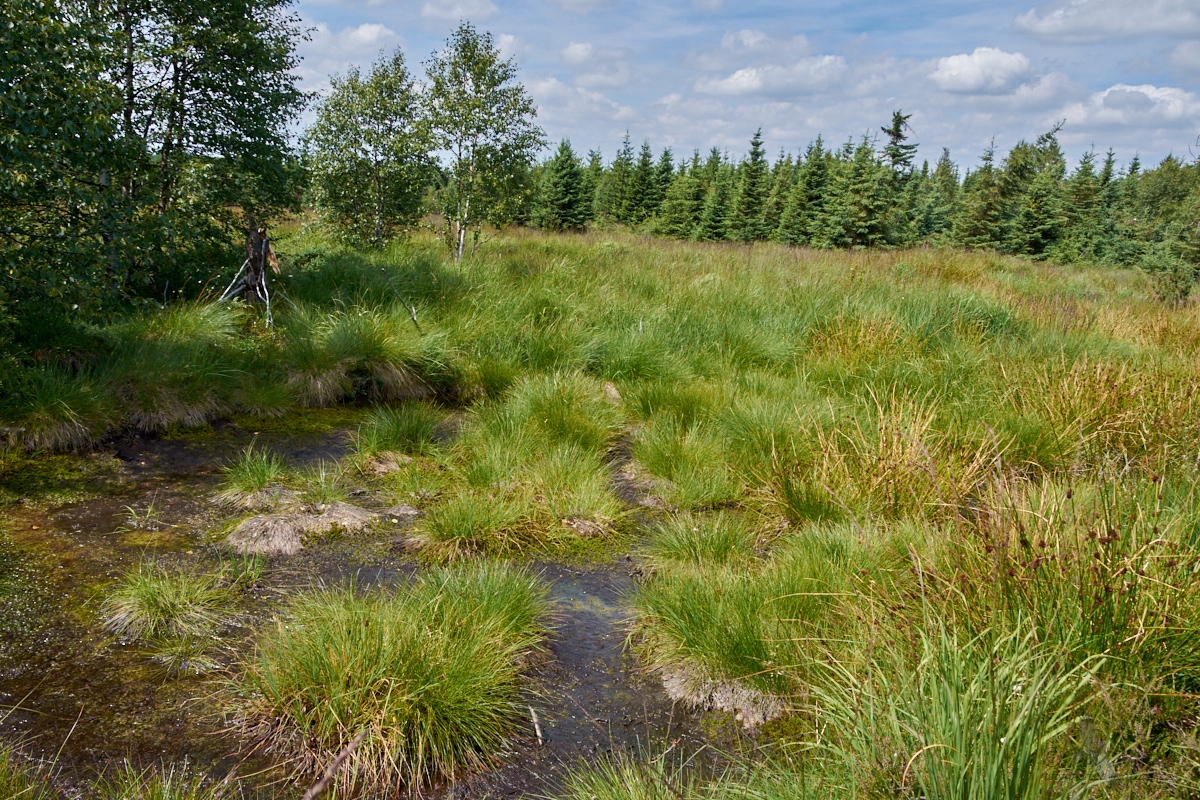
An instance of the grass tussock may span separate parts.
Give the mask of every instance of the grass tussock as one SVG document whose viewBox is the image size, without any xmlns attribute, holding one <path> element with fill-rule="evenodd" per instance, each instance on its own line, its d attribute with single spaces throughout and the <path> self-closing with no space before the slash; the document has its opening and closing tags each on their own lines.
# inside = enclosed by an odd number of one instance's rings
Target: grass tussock
<svg viewBox="0 0 1200 800">
<path fill-rule="evenodd" d="M 126 762 L 99 779 L 94 786 L 94 796 L 99 800 L 218 800 L 227 793 L 229 787 L 206 781 L 203 775 L 195 774 L 185 766 L 181 767 L 171 766 L 164 769 L 138 769 Z"/>
<path fill-rule="evenodd" d="M 268 450 L 250 445 L 238 457 L 223 468 L 222 487 L 214 498 L 223 505 L 238 508 L 255 508 L 271 504 L 272 499 L 278 499 L 281 487 L 277 486 L 286 474 L 286 467 L 280 456 Z"/>
<path fill-rule="evenodd" d="M 182 568 L 166 568 L 150 562 L 143 562 L 107 593 L 101 607 L 106 627 L 118 636 L 150 640 L 161 637 L 187 638 L 205 635 L 214 629 L 233 601 L 232 590 L 221 573 L 190 572 Z"/>
<path fill-rule="evenodd" d="M 13 800 L 57 800 L 58 794 L 52 789 L 45 769 L 40 769 L 24 762 L 13 747 L 6 746 L 0 749 L 0 797 L 9 798 Z"/>
<path fill-rule="evenodd" d="M 355 440 L 356 450 L 360 456 L 374 456 L 386 452 L 397 452 L 409 455 L 425 455 L 435 447 L 435 436 L 442 418 L 433 407 L 424 403 L 406 403 L 397 407 L 378 407 L 372 410 L 359 428 Z"/>
<path fill-rule="evenodd" d="M 746 564 L 754 560 L 759 533 L 755 526 L 742 515 L 719 512 L 711 516 L 684 513 L 673 516 L 657 527 L 644 551 L 645 558 L 656 567 L 690 566 L 699 568 L 703 567 Z"/>
<path fill-rule="evenodd" d="M 277 752 L 293 755 L 300 776 L 316 774 L 360 731 L 367 736 L 338 779 L 342 790 L 389 791 L 401 786 L 414 789 L 486 767 L 507 741 L 519 716 L 522 665 L 543 645 L 548 608 L 545 591 L 538 579 L 521 570 L 496 563 L 428 572 L 393 594 L 357 593 L 353 589 L 323 590 L 298 597 L 276 623 L 259 632 L 256 654 L 244 664 L 236 691 L 242 696 L 245 734 Z"/>
</svg>

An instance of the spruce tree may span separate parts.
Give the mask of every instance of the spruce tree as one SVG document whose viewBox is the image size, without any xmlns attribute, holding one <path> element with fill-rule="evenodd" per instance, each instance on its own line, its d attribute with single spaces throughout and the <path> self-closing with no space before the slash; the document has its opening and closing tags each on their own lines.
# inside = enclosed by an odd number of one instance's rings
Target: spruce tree
<svg viewBox="0 0 1200 800">
<path fill-rule="evenodd" d="M 770 188 L 763 212 L 763 222 L 764 228 L 767 232 L 767 238 L 774 238 L 780 222 L 794 179 L 794 168 L 791 155 L 781 151 L 780 155 L 772 169 L 770 179 Z"/>
<path fill-rule="evenodd" d="M 1056 137 L 1061 125 L 1057 125 L 1049 131 L 1039 136 L 1034 143 L 1020 142 L 1009 152 L 1000 174 L 999 186 L 1001 198 L 1003 234 L 1000 247 L 1008 252 L 1041 257 L 1057 242 L 1065 225 L 1065 191 L 1063 185 L 1066 167 L 1065 159 Z"/>
<path fill-rule="evenodd" d="M 605 172 L 598 186 L 596 203 L 597 215 L 611 221 L 626 222 L 625 211 L 633 169 L 633 151 L 628 131 L 624 138 L 622 146 L 609 169 Z"/>
<path fill-rule="evenodd" d="M 658 214 L 661 205 L 675 177 L 675 169 L 673 151 L 669 148 L 664 148 L 660 156 L 655 169 L 655 191 L 650 210 L 651 217 Z"/>
<path fill-rule="evenodd" d="M 582 181 L 586 204 L 588 221 L 594 220 L 598 216 L 597 205 L 597 200 L 600 183 L 604 175 L 604 169 L 602 153 L 598 150 L 590 150 L 588 156 L 588 162 L 582 173 Z"/>
<path fill-rule="evenodd" d="M 844 245 L 852 247 L 872 247 L 886 243 L 887 219 L 892 200 L 892 173 L 877 157 L 870 140 L 864 137 L 856 149 L 843 186 L 841 212 L 844 223 Z"/>
<path fill-rule="evenodd" d="M 705 161 L 700 175 L 702 184 L 706 192 L 714 188 L 721 173 L 725 167 L 725 159 L 720 149 L 716 147 L 712 147 Z"/>
<path fill-rule="evenodd" d="M 533 210 L 532 219 L 534 225 L 547 230 L 578 230 L 584 227 L 588 218 L 587 207 L 588 203 L 583 178 L 583 170 L 568 140 L 563 139 L 555 155 L 545 166 Z"/>
<path fill-rule="evenodd" d="M 963 183 L 961 204 L 953 225 L 953 238 L 959 245 L 976 249 L 996 247 L 1001 243 L 1001 226 L 1003 219 L 1003 201 L 1000 189 L 999 174 L 994 162 L 994 143 L 985 150 L 980 167 L 967 175 Z"/>
<path fill-rule="evenodd" d="M 714 177 L 712 187 L 707 193 L 699 220 L 692 237 L 701 241 L 723 241 L 728 239 L 728 220 L 732 203 L 732 194 L 733 172 L 732 168 L 722 167 Z"/>
<path fill-rule="evenodd" d="M 688 238 L 696 228 L 704 201 L 704 188 L 701 178 L 701 164 L 698 151 L 694 153 L 690 167 L 682 166 L 667 191 L 658 216 L 656 232 L 676 238 Z"/>
<path fill-rule="evenodd" d="M 763 217 L 763 213 L 770 187 L 767 162 L 763 147 L 760 127 L 751 140 L 751 146 L 748 158 L 739 165 L 737 188 L 727 226 L 729 238 L 735 241 L 748 242 L 766 238 L 767 233 Z"/>
<path fill-rule="evenodd" d="M 822 136 L 808 146 L 803 161 L 795 168 L 796 176 L 784 207 L 775 236 L 776 240 L 787 244 L 798 245 L 810 244 L 814 238 L 818 236 L 820 221 L 823 217 L 828 186 L 830 154 L 825 150 Z"/>
<path fill-rule="evenodd" d="M 630 225 L 639 225 L 650 215 L 652 205 L 656 205 L 655 198 L 657 191 L 656 173 L 653 154 L 648 140 L 644 140 L 639 152 L 638 159 L 633 168 L 624 201 L 622 221 Z"/>
<path fill-rule="evenodd" d="M 952 230 L 953 222 L 958 212 L 960 200 L 960 188 L 958 168 L 951 159 L 948 148 L 944 148 L 932 174 L 926 198 L 927 210 L 924 216 L 923 238 L 948 236 Z"/>
<path fill-rule="evenodd" d="M 907 143 L 907 131 L 911 129 L 906 122 L 911 118 L 911 114 L 906 115 L 897 109 L 893 114 L 891 125 L 880 130 L 888 136 L 888 142 L 884 148 L 884 159 L 896 177 L 901 180 L 905 179 L 911 175 L 913 170 L 913 161 L 919 145 Z"/>
</svg>

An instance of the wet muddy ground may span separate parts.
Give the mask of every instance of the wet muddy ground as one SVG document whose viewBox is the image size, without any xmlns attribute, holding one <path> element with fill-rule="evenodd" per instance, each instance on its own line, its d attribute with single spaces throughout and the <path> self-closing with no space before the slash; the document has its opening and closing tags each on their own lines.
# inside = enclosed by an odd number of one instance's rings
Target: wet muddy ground
<svg viewBox="0 0 1200 800">
<path fill-rule="evenodd" d="M 10 541 L 0 544 L 0 611 L 13 623 L 0 636 L 0 740 L 19 744 L 26 755 L 58 764 L 64 789 L 86 781 L 116 761 L 127 759 L 141 766 L 185 762 L 220 779 L 236 767 L 251 797 L 284 798 L 297 794 L 266 761 L 238 759 L 238 741 L 224 731 L 227 721 L 216 694 L 224 673 L 172 676 L 139 646 L 108 635 L 99 624 L 98 608 L 106 585 L 146 558 L 212 567 L 224 554 L 211 532 L 227 517 L 209 499 L 219 480 L 221 466 L 252 441 L 277 451 L 295 468 L 346 455 L 350 439 L 345 431 L 292 435 L 261 433 L 226 423 L 208 434 L 179 440 L 131 436 L 112 443 L 98 458 L 115 458 L 101 477 L 91 479 L 87 498 L 65 503 L 20 502 L 0 511 Z M 714 759 L 696 714 L 674 705 L 655 678 L 643 675 L 627 648 L 628 618 L 624 599 L 637 566 L 626 551 L 587 560 L 541 560 L 530 565 L 547 580 L 556 610 L 549 657 L 531 670 L 528 683 L 528 717 L 495 770 L 437 792 L 448 797 L 546 797 L 569 767 L 616 752 L 673 752 L 698 764 Z M 293 557 L 272 559 L 249 597 L 243 615 L 224 631 L 219 645 L 227 663 L 251 645 L 251 630 L 299 588 L 352 580 L 358 585 L 396 585 L 421 568 L 405 551 L 400 532 L 337 540 L 310 548 Z M 635 487 L 617 485 L 621 498 L 636 503 Z"/>
</svg>

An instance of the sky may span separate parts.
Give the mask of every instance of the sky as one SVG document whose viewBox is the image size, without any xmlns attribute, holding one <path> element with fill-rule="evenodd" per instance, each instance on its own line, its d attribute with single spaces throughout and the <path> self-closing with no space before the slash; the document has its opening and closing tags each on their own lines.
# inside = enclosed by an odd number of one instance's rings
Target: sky
<svg viewBox="0 0 1200 800">
<path fill-rule="evenodd" d="M 538 120 L 551 144 L 568 137 L 578 153 L 598 148 L 609 162 L 627 131 L 636 146 L 647 138 L 656 151 L 671 146 L 677 160 L 716 146 L 739 158 L 759 127 L 769 153 L 800 151 L 820 133 L 832 145 L 880 131 L 897 108 L 910 115 L 911 137 L 931 164 L 948 147 L 955 162 L 971 168 L 993 140 L 999 153 L 1062 122 L 1059 139 L 1072 162 L 1089 149 L 1114 150 L 1121 165 L 1137 154 L 1147 166 L 1171 154 L 1189 161 L 1200 154 L 1200 0 L 1057 0 L 1040 6 L 1025 1 L 864 0 L 675 0 L 653 3 L 624 0 L 299 0 L 297 9 L 311 36 L 301 47 L 300 83 L 307 91 L 329 92 L 329 76 L 401 48 L 415 77 L 461 19 L 493 34 L 500 51 L 516 60 L 520 78 L 538 106 Z"/>
</svg>

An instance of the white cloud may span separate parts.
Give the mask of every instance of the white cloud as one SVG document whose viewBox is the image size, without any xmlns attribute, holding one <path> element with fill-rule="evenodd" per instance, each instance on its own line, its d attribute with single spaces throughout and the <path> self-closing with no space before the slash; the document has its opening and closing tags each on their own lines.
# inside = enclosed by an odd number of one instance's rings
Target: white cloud
<svg viewBox="0 0 1200 800">
<path fill-rule="evenodd" d="M 355 27 L 347 27 L 335 33 L 323 22 L 313 27 L 308 41 L 301 42 L 297 48 L 302 60 L 296 72 L 300 76 L 302 89 L 324 93 L 329 89 L 329 79 L 333 73 L 344 73 L 348 67 L 354 64 L 364 65 L 399 44 L 399 38 L 394 31 L 381 24 L 365 23 Z"/>
<path fill-rule="evenodd" d="M 1178 69 L 1184 72 L 1200 75 L 1200 40 L 1181 42 L 1172 51 L 1169 58 L 1170 63 Z"/>
<path fill-rule="evenodd" d="M 561 54 L 562 59 L 566 64 L 573 65 L 580 65 L 588 63 L 595 55 L 597 48 L 593 44 L 585 42 L 572 42 L 562 49 Z"/>
<path fill-rule="evenodd" d="M 550 0 L 554 5 L 564 10 L 581 14 L 585 14 L 603 7 L 609 5 L 613 4 L 613 0 Z"/>
<path fill-rule="evenodd" d="M 1184 35 L 1200 32 L 1200 5 L 1194 0 L 1056 0 L 1051 3 L 1031 10 L 1015 19 L 1015 24 L 1018 29 L 1045 39 L 1068 41 L 1095 41 L 1113 38 L 1125 38 L 1152 33 Z"/>
<path fill-rule="evenodd" d="M 1030 69 L 1029 59 L 1023 53 L 1008 53 L 997 48 L 978 47 L 970 54 L 959 54 L 938 59 L 936 68 L 928 75 L 944 91 L 967 93 L 986 92 L 1000 92 L 1010 87 L 1014 80 L 1028 73 Z"/>
<path fill-rule="evenodd" d="M 638 114 L 632 107 L 615 102 L 601 93 L 578 87 L 572 87 L 552 77 L 530 81 L 528 85 L 529 91 L 539 107 L 539 118 L 562 126 L 585 121 L 604 120 L 618 122 L 627 122 L 638 119 Z"/>
<path fill-rule="evenodd" d="M 693 54 L 688 59 L 690 66 L 706 71 L 724 71 L 748 65 L 761 65 L 766 64 L 783 65 L 812 54 L 810 44 L 804 36 L 776 36 L 760 30 L 744 29 L 736 31 L 729 31 L 724 34 L 719 45 Z"/>
<path fill-rule="evenodd" d="M 1200 99 L 1193 93 L 1177 87 L 1157 87 L 1149 84 L 1137 85 L 1117 84 L 1107 89 L 1094 93 L 1084 101 L 1067 105 L 1060 113 L 1070 126 L 1119 126 L 1142 127 L 1187 122 L 1200 122 Z"/>
<path fill-rule="evenodd" d="M 580 71 L 573 80 L 574 85 L 590 88 L 617 88 L 625 85 L 630 81 L 631 71 L 626 54 L 623 50 L 597 48 L 593 43 L 572 41 L 559 52 L 562 62 Z"/>
<path fill-rule="evenodd" d="M 480 20 L 488 18 L 499 9 L 490 0 L 431 0 L 423 5 L 421 11 L 421 16 L 427 19 L 456 21 L 461 20 Z"/>
<path fill-rule="evenodd" d="M 789 65 L 772 65 L 742 68 L 723 78 L 702 78 L 695 83 L 695 91 L 704 94 L 731 96 L 741 96 L 759 94 L 776 94 L 811 93 L 829 90 L 840 84 L 847 70 L 846 60 L 841 56 L 823 55 L 801 59 Z"/>
<path fill-rule="evenodd" d="M 1086 88 L 1062 73 L 1050 73 L 1021 85 L 1007 98 L 1009 107 L 1027 110 L 1041 109 L 1059 105 L 1073 97 L 1078 97 L 1086 93 Z"/>
<path fill-rule="evenodd" d="M 521 38 L 510 34 L 500 34 L 495 37 L 497 49 L 503 58 L 507 59 L 522 56 L 530 52 L 532 49 L 528 42 Z"/>
</svg>

